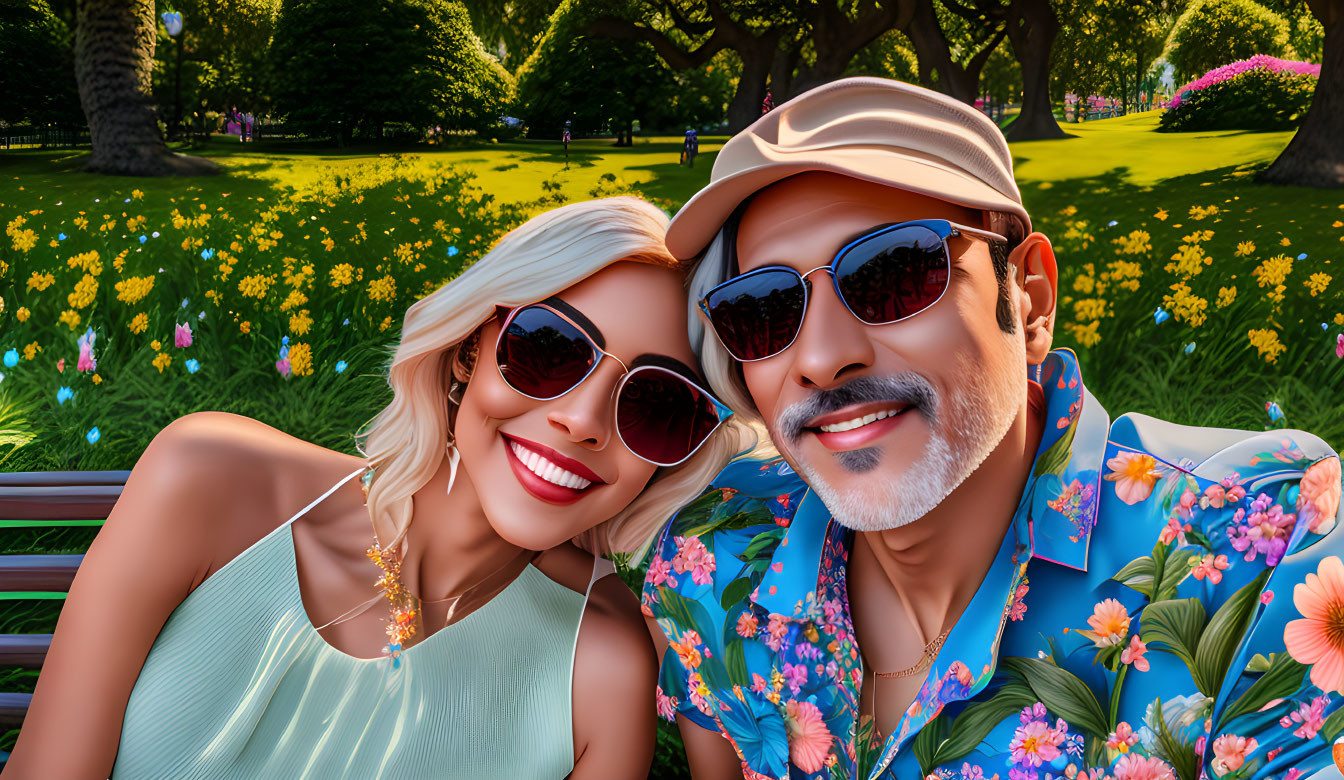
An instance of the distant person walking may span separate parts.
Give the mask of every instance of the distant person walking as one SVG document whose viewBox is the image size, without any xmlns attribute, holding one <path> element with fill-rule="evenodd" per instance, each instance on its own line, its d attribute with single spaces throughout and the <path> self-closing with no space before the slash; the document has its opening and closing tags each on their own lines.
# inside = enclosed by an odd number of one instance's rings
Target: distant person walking
<svg viewBox="0 0 1344 780">
<path fill-rule="evenodd" d="M 698 137 L 695 129 L 691 128 L 686 131 L 681 154 L 681 162 L 685 164 L 692 169 L 694 158 L 698 152 Z"/>
<path fill-rule="evenodd" d="M 568 148 L 571 138 L 570 121 L 566 120 L 564 128 L 562 132 L 562 142 L 564 149 L 565 158 L 567 166 L 569 161 L 568 152 Z"/>
<path fill-rule="evenodd" d="M 251 112 L 247 112 L 244 117 L 245 122 L 246 140 L 251 141 L 255 140 L 253 133 L 254 120 L 255 120 L 254 116 Z"/>
</svg>

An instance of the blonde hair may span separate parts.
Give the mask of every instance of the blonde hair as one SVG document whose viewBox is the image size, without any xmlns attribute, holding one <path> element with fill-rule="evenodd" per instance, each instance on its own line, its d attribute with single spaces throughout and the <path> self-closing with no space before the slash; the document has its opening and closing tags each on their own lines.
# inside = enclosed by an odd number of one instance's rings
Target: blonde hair
<svg viewBox="0 0 1344 780">
<path fill-rule="evenodd" d="M 456 279 L 409 306 L 387 373 L 394 398 L 368 425 L 359 451 L 375 470 L 366 500 L 379 541 L 387 548 L 400 544 L 412 520 L 412 497 L 438 470 L 450 440 L 450 404 L 446 387 L 459 346 L 494 314 L 496 306 L 515 307 L 549 298 L 611 264 L 625 260 L 684 270 L 663 244 L 668 218 L 660 209 L 636 197 L 622 196 L 570 204 L 536 216 L 504 236 L 496 246 Z M 700 492 L 735 454 L 754 445 L 752 429 L 730 418 L 684 465 L 657 470 L 644 491 L 618 515 L 579 535 L 573 542 L 594 554 L 627 553 L 640 560 L 665 521 Z"/>
</svg>

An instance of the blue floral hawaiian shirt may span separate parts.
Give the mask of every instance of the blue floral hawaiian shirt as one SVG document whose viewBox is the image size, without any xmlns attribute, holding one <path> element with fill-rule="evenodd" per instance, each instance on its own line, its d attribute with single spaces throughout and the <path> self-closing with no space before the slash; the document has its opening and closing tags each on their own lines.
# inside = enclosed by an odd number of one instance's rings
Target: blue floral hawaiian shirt
<svg viewBox="0 0 1344 780">
<path fill-rule="evenodd" d="M 1014 519 L 984 580 L 939 652 L 915 701 L 885 741 L 871 739 L 871 720 L 856 707 L 863 671 L 848 606 L 845 571 L 852 538 L 782 459 L 730 463 L 707 491 L 677 514 L 657 543 L 641 598 L 669 638 L 658 689 L 659 713 L 671 720 L 679 714 L 730 739 L 747 777 L 1026 780 L 1115 778 L 1119 780 L 1297 780 L 1330 765 L 1331 744 L 1344 728 L 1344 533 L 1339 527 L 1340 459 L 1321 439 L 1297 430 L 1245 431 L 1191 428 L 1132 413 L 1112 421 L 1083 384 L 1074 353 L 1057 349 L 1040 368 L 1046 427 Z"/>
</svg>

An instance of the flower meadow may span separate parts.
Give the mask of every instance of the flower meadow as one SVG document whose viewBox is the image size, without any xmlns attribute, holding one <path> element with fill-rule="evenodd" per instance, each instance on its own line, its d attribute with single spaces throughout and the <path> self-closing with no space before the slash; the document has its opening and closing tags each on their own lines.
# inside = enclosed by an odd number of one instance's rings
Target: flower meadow
<svg viewBox="0 0 1344 780">
<path fill-rule="evenodd" d="M 302 437 L 348 451 L 351 434 L 387 401 L 384 369 L 407 306 L 453 278 L 526 215 L 525 207 L 497 205 L 463 169 L 416 166 L 393 155 L 320 174 L 314 184 L 276 196 L 233 195 L 224 187 L 193 186 L 153 208 L 139 187 L 109 198 L 28 198 L 24 204 L 0 204 L 6 234 L 0 250 L 0 416 L 7 407 L 23 417 L 37 437 L 21 448 L 0 446 L 7 470 L 128 468 L 157 430 L 190 410 L 217 409 L 250 415 Z"/>
</svg>

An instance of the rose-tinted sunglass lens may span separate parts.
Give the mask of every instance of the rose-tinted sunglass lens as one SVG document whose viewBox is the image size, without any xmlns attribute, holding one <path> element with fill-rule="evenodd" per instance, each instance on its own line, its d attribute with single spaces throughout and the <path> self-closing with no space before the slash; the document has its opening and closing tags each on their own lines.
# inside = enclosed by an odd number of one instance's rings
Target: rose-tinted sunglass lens
<svg viewBox="0 0 1344 780">
<path fill-rule="evenodd" d="M 800 328 L 806 294 L 804 282 L 797 273 L 780 269 L 768 269 L 739 277 L 713 291 L 705 300 L 708 316 L 721 342 L 738 360 L 757 360 L 776 354 L 793 342 Z"/>
<path fill-rule="evenodd" d="M 622 439 L 633 453 L 654 463 L 669 465 L 682 461 L 700 446 L 720 422 L 716 408 L 708 396 L 672 372 L 659 369 L 646 369 L 633 372 L 622 386 L 617 402 L 616 421 Z"/>
<path fill-rule="evenodd" d="M 596 359 L 595 349 L 581 331 L 549 309 L 534 306 L 522 309 L 516 313 L 499 339 L 496 357 L 501 374 L 509 385 L 521 393 L 542 400 L 558 397 L 573 388 L 590 373 Z"/>
<path fill-rule="evenodd" d="M 844 301 L 859 319 L 870 324 L 890 323 L 915 314 L 935 303 L 947 289 L 950 267 L 944 240 L 929 227 L 911 225 L 871 237 L 850 248 L 836 266 L 836 282 Z"/>
</svg>

